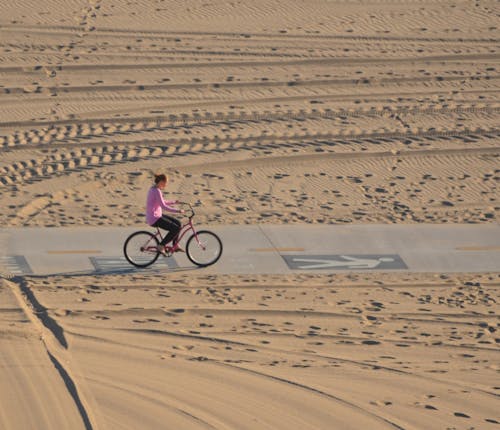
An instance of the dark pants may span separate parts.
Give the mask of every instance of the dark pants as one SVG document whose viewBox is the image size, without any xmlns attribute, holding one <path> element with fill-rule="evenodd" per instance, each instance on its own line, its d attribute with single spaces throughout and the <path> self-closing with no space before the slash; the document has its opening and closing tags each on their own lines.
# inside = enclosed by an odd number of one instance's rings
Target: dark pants
<svg viewBox="0 0 500 430">
<path fill-rule="evenodd" d="M 152 225 L 168 231 L 168 233 L 162 240 L 160 244 L 165 246 L 169 242 L 176 237 L 179 232 L 181 227 L 181 223 L 176 219 L 167 215 L 161 215 L 163 216 Z"/>
</svg>

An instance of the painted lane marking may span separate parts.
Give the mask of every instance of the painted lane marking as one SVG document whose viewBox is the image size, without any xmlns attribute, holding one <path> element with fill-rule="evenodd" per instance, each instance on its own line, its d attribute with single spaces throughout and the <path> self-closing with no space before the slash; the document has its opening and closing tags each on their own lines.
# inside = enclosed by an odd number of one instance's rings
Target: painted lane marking
<svg viewBox="0 0 500 430">
<path fill-rule="evenodd" d="M 33 273 L 25 257 L 17 255 L 18 256 L 8 256 L 0 257 L 0 266 L 6 269 L 7 275 L 28 275 Z"/>
<path fill-rule="evenodd" d="M 47 254 L 99 254 L 103 251 L 97 250 L 49 250 L 48 249 Z"/>
<path fill-rule="evenodd" d="M 405 269 L 409 269 L 399 255 L 332 255 L 303 255 L 282 255 L 282 257 L 291 269 L 296 270 L 323 270 L 327 269 L 334 270 L 366 270 Z"/>
<path fill-rule="evenodd" d="M 90 260 L 94 267 L 96 271 L 109 273 L 110 272 L 117 272 L 124 271 L 137 270 L 139 269 L 132 265 L 123 257 L 119 256 L 120 257 L 89 257 Z M 169 269 L 175 269 L 179 267 L 176 261 L 173 257 L 165 258 L 160 256 L 159 259 L 152 265 L 148 267 L 153 268 L 158 264 L 167 265 Z"/>
<path fill-rule="evenodd" d="M 500 251 L 500 246 L 459 246 L 461 247 L 456 247 L 456 250 L 461 251 Z"/>
<path fill-rule="evenodd" d="M 294 248 L 292 247 L 288 247 L 290 248 L 251 248 L 250 251 L 253 252 L 302 252 L 306 250 L 303 248 L 298 247 Z"/>
<path fill-rule="evenodd" d="M 318 263 L 320 264 L 309 264 L 305 266 L 298 266 L 299 269 L 319 269 L 335 267 L 360 268 L 373 269 L 380 265 L 380 263 L 385 262 L 392 262 L 395 260 L 391 258 L 365 259 L 355 258 L 347 256 L 340 256 L 345 259 L 344 261 L 334 260 L 310 259 L 294 259 L 295 262 Z"/>
</svg>

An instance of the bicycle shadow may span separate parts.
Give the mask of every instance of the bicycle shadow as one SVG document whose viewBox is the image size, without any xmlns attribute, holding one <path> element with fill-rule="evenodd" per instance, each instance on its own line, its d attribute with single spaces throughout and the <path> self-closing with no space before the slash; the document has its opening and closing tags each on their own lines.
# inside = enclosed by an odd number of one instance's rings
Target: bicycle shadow
<svg viewBox="0 0 500 430">
<path fill-rule="evenodd" d="M 142 274 L 147 275 L 165 275 L 171 273 L 186 273 L 198 271 L 204 269 L 203 267 L 193 266 L 178 267 L 174 268 L 164 267 L 134 268 L 136 267 L 125 268 L 115 268 L 103 269 L 87 270 L 63 272 L 57 272 L 45 274 L 32 274 L 18 275 L 9 277 L 9 280 L 16 282 L 26 278 L 37 278 L 41 279 L 55 277 L 82 277 L 95 276 L 132 275 Z"/>
<path fill-rule="evenodd" d="M 87 275 L 112 275 L 135 274 L 162 274 L 175 273 L 190 272 L 197 271 L 203 269 L 203 267 L 194 266 L 184 267 L 178 266 L 174 268 L 167 267 L 155 268 L 137 268 L 133 267 L 129 268 L 102 269 L 99 269 L 92 272 L 88 272 Z"/>
</svg>

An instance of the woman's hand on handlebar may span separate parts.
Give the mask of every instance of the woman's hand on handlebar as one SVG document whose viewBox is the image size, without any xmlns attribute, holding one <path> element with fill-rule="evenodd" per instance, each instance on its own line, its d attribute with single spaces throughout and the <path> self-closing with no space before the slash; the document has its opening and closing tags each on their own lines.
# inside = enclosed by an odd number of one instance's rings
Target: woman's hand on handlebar
<svg viewBox="0 0 500 430">
<path fill-rule="evenodd" d="M 189 207 L 189 209 L 179 209 L 179 213 L 184 214 L 188 213 L 186 212 L 191 212 L 191 213 L 190 217 L 194 216 L 194 212 L 191 204 L 187 202 L 176 200 L 175 203 L 179 205 L 183 205 L 184 206 Z"/>
</svg>

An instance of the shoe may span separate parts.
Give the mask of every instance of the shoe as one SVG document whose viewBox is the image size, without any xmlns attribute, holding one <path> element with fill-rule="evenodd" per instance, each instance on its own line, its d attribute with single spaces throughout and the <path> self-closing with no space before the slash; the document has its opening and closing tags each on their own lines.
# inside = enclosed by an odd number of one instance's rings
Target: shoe
<svg viewBox="0 0 500 430">
<path fill-rule="evenodd" d="M 164 256 L 167 257 L 167 254 L 164 246 L 162 245 L 157 245 L 157 251 Z"/>
<path fill-rule="evenodd" d="M 179 247 L 173 252 L 180 252 L 185 253 L 185 250 L 183 248 Z"/>
</svg>

